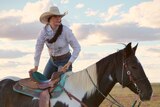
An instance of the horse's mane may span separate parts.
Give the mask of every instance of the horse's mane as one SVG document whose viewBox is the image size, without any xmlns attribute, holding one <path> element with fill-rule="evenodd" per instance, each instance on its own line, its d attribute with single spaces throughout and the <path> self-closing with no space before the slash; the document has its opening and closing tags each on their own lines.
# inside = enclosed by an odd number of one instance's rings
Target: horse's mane
<svg viewBox="0 0 160 107">
<path fill-rule="evenodd" d="M 97 75 L 96 68 L 96 64 L 94 64 L 92 65 L 81 71 L 80 71 L 73 73 L 69 73 L 69 79 L 68 77 L 69 84 L 71 84 L 73 88 L 74 86 L 75 90 L 76 88 L 81 89 L 85 91 L 86 91 L 88 96 L 94 92 L 96 90 L 95 87 L 92 82 L 90 78 L 88 77 L 90 76 L 95 84 L 96 86 L 97 84 Z M 87 73 L 87 70 L 89 72 Z M 90 74 L 88 75 L 88 74 L 89 73 Z"/>
</svg>

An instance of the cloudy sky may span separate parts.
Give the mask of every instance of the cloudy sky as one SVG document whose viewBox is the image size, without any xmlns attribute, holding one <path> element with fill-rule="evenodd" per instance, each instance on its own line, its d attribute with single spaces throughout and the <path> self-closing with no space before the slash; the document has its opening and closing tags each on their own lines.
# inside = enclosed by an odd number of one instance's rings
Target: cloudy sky
<svg viewBox="0 0 160 107">
<path fill-rule="evenodd" d="M 132 42 L 132 46 L 134 46 L 138 43 L 139 44 L 136 55 L 140 61 L 143 66 L 146 73 L 148 77 L 151 82 L 160 82 L 159 75 L 160 77 L 160 5 L 160 0 L 14 0 L 10 3 L 12 1 L 5 0 L 0 0 L 0 51 L 0 78 L 8 76 L 28 77 L 28 70 L 33 68 L 33 59 L 36 39 L 40 30 L 44 25 L 39 22 L 39 16 L 44 12 L 48 10 L 50 6 L 55 5 L 59 7 L 62 13 L 68 10 L 68 14 L 63 18 L 63 24 L 64 24 L 71 28 L 81 45 L 82 49 L 79 58 L 75 61 L 73 71 L 79 71 L 96 62 L 102 58 L 123 48 L 123 45 L 120 43 L 125 43 Z M 39 72 L 43 72 L 43 69 L 49 57 L 48 52 L 46 47 L 42 53 L 40 65 Z"/>
</svg>

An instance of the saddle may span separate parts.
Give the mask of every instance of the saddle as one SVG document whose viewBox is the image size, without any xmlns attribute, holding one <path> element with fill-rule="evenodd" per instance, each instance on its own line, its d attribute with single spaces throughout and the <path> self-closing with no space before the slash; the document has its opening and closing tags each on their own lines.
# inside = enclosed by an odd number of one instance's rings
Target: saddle
<svg viewBox="0 0 160 107">
<path fill-rule="evenodd" d="M 32 76 L 29 78 L 22 79 L 20 80 L 13 86 L 13 90 L 19 93 L 33 97 L 39 97 L 40 94 L 43 90 L 48 89 L 52 98 L 55 98 L 59 96 L 63 91 L 61 87 L 58 85 L 64 86 L 66 78 L 67 78 L 67 75 L 62 72 L 56 72 L 52 74 L 51 79 L 47 79 L 44 75 L 38 72 L 34 72 L 30 75 Z"/>
<path fill-rule="evenodd" d="M 62 72 L 56 72 L 52 74 L 51 79 L 48 80 L 44 75 L 38 72 L 33 72 L 31 76 L 31 78 L 28 78 L 22 79 L 18 81 L 21 86 L 30 87 L 28 88 L 37 89 L 42 89 L 42 90 L 56 86 L 56 85 L 60 80 L 60 76 L 64 73 Z"/>
</svg>

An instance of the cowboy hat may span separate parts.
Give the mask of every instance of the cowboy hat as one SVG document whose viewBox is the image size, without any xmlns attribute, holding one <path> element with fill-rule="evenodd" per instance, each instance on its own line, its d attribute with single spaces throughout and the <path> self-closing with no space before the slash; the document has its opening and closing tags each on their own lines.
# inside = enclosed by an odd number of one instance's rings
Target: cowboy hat
<svg viewBox="0 0 160 107">
<path fill-rule="evenodd" d="M 60 12 L 58 8 L 59 7 L 53 6 L 51 7 L 50 7 L 49 11 L 43 13 L 40 17 L 40 22 L 44 24 L 47 24 L 48 22 L 48 18 L 49 18 L 54 15 L 61 16 L 63 17 L 64 16 L 68 13 L 66 12 L 65 11 L 62 15 Z"/>
</svg>

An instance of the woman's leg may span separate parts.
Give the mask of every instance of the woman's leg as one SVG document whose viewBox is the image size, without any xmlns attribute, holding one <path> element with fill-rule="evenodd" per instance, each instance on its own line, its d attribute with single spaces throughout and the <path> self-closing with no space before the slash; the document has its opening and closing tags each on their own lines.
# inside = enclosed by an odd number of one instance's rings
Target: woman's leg
<svg viewBox="0 0 160 107">
<path fill-rule="evenodd" d="M 50 79 L 53 73 L 53 72 L 57 72 L 58 70 L 58 66 L 64 66 L 68 61 L 70 57 L 69 55 L 69 57 L 63 60 L 59 61 L 54 61 L 53 63 L 53 59 L 52 61 L 51 57 L 46 65 L 45 69 L 43 73 L 48 79 Z M 41 91 L 39 103 L 39 107 L 49 107 L 50 99 L 49 91 L 48 90 L 44 90 L 42 93 Z M 72 65 L 71 65 L 68 70 L 68 71 L 72 71 Z"/>
<path fill-rule="evenodd" d="M 47 89 L 45 90 L 40 93 L 39 102 L 39 107 L 49 107 L 50 101 L 50 99 L 49 90 Z M 43 73 L 48 79 L 50 79 L 53 72 L 56 72 L 58 68 L 57 67 L 53 62 L 51 58 L 50 58 L 47 63 Z"/>
<path fill-rule="evenodd" d="M 43 73 L 48 79 L 50 79 L 53 72 L 57 72 L 58 69 L 57 64 L 56 66 L 51 58 L 47 61 L 49 62 L 47 63 Z"/>
<path fill-rule="evenodd" d="M 39 106 L 40 107 L 49 107 L 50 105 L 50 96 L 47 88 L 46 90 L 45 90 L 40 93 Z"/>
</svg>

